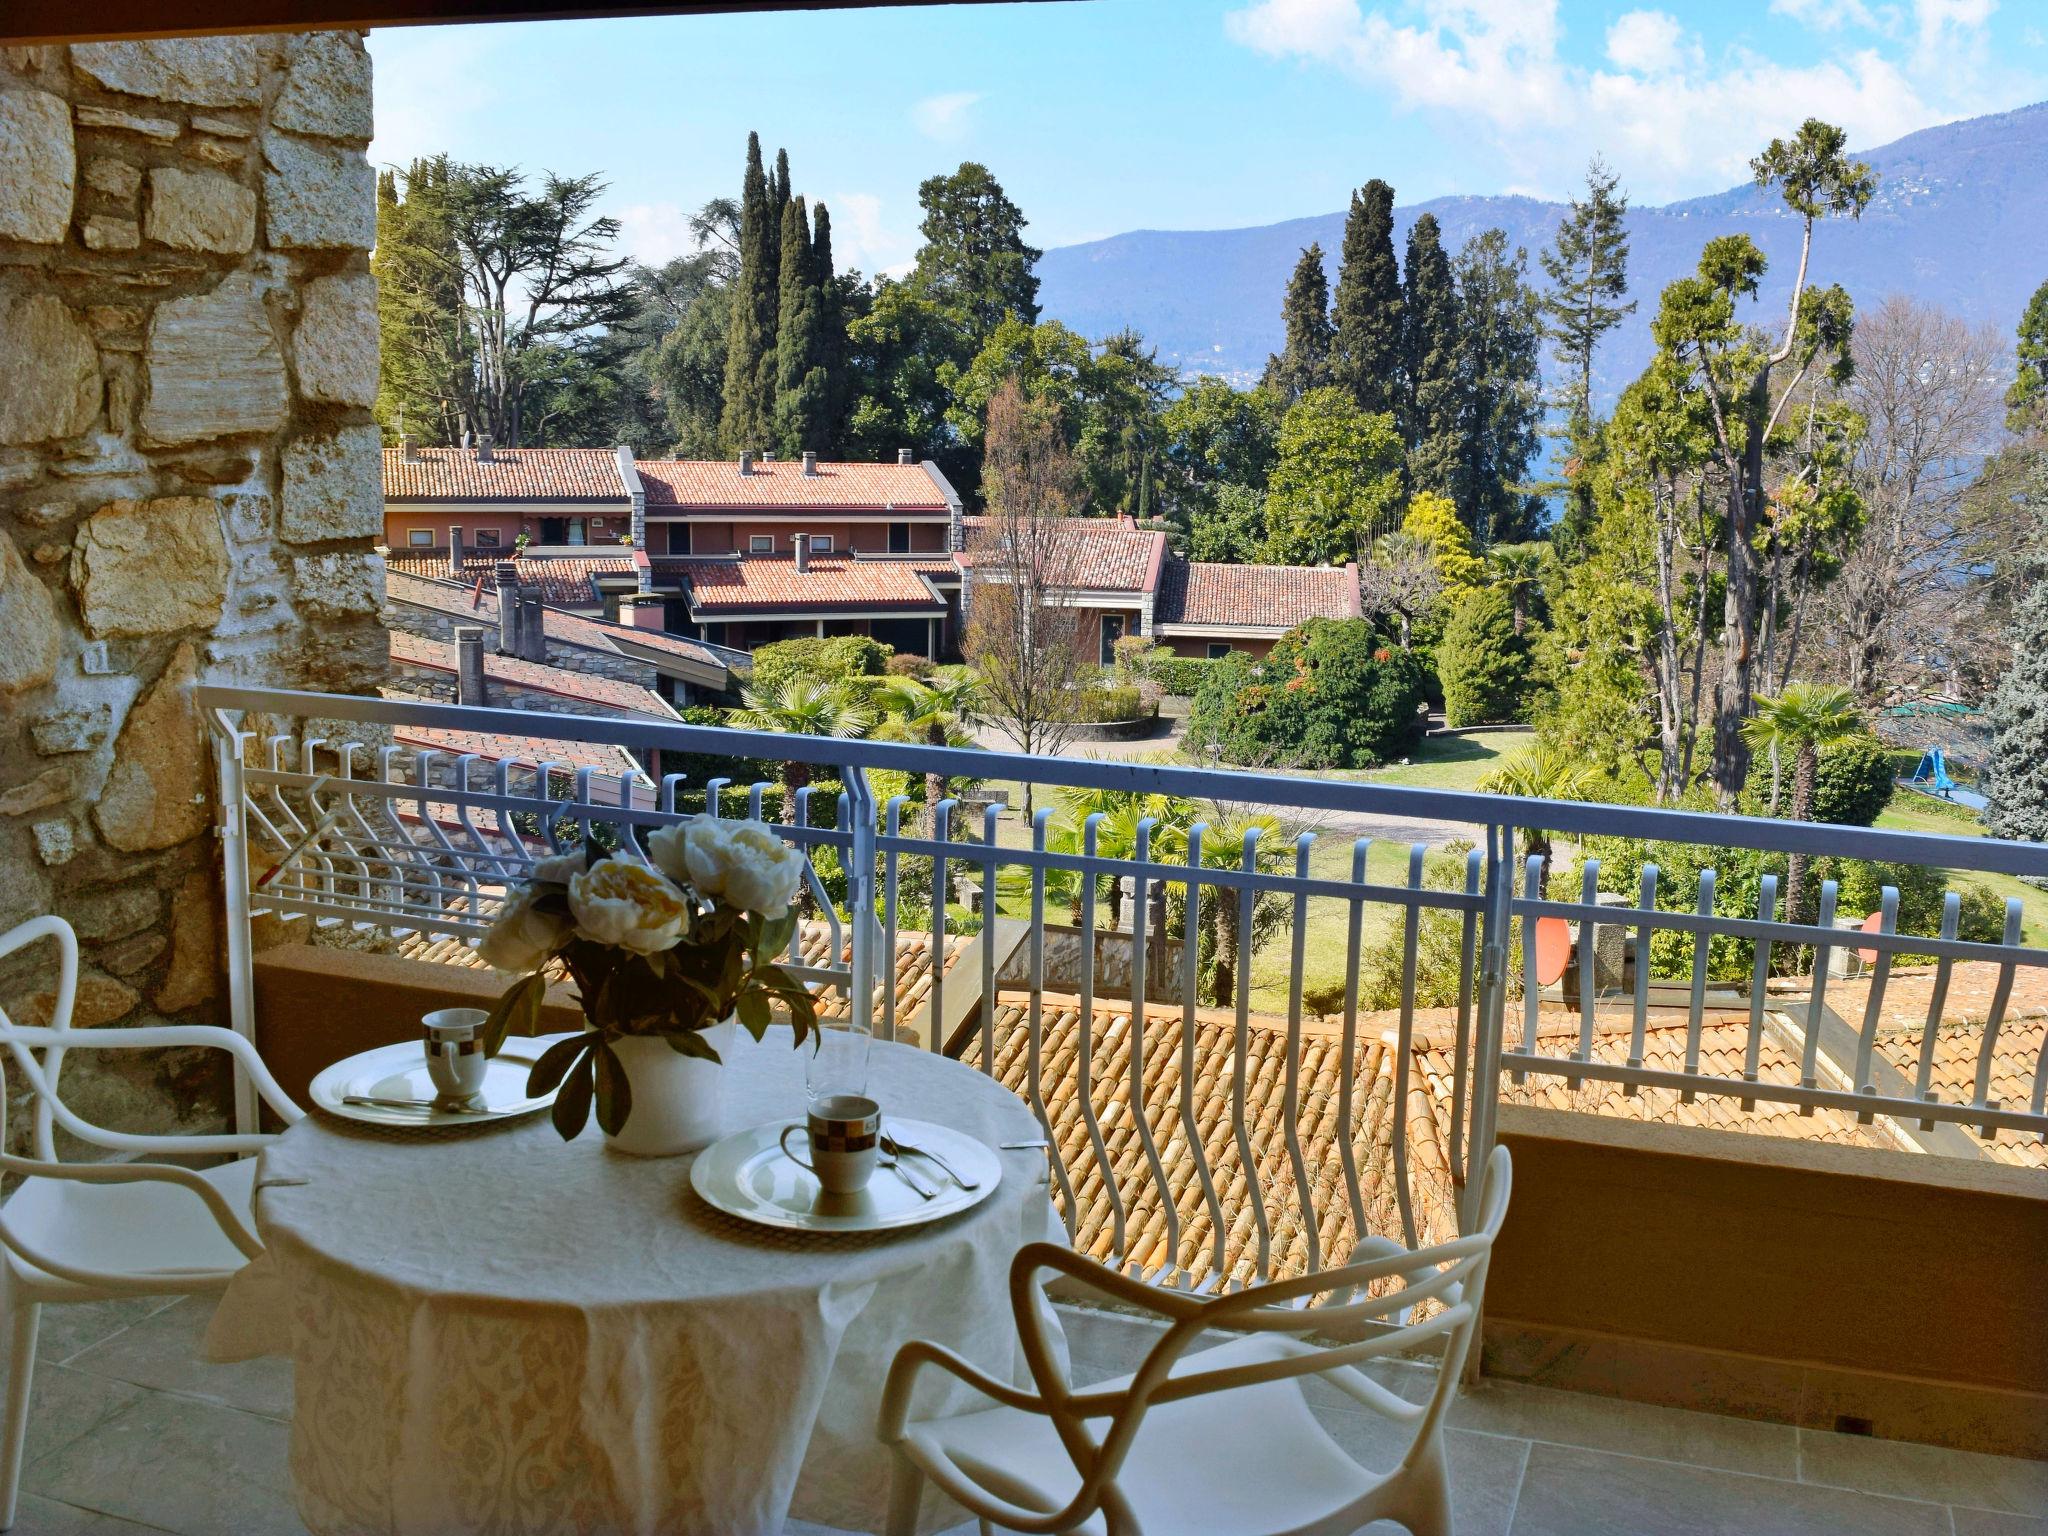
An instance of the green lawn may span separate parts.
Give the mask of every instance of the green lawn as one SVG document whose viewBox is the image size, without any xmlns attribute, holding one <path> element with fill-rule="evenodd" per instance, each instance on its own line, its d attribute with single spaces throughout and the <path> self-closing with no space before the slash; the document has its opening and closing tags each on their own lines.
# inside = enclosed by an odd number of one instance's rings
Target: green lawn
<svg viewBox="0 0 2048 1536">
<path fill-rule="evenodd" d="M 1983 836 L 1986 832 L 1973 811 L 1901 787 L 1874 825 L 1884 829 L 1962 836 Z M 2031 946 L 2048 945 L 2048 893 L 2010 876 L 1975 872 L 1955 872 L 1955 883 L 1979 886 L 1992 892 L 2002 902 L 2016 895 L 2023 903 L 2023 936 Z"/>
<path fill-rule="evenodd" d="M 1425 738 L 1409 762 L 1378 769 L 1335 771 L 1323 776 L 1338 779 L 1457 791 L 1476 790 L 1480 781 L 1493 771 L 1499 759 L 1530 745 L 1535 739 L 1533 731 L 1514 730 L 1472 736 Z"/>
</svg>

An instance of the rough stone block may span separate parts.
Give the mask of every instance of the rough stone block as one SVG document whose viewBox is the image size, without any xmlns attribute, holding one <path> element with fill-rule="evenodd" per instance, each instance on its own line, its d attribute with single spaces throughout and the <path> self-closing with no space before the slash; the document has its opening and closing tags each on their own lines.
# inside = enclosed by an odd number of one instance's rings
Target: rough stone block
<svg viewBox="0 0 2048 1536">
<path fill-rule="evenodd" d="M 98 971 L 82 968 L 78 977 L 70 1026 L 74 1028 L 92 1028 L 112 1023 L 130 1013 L 141 1000 L 134 989 Z M 25 1008 L 23 1021 L 46 1028 L 53 1020 L 56 1003 L 54 990 L 32 995 Z"/>
<path fill-rule="evenodd" d="M 104 969 L 119 977 L 133 977 L 160 957 L 169 944 L 162 934 L 142 933 L 109 946 L 98 953 L 97 958 Z"/>
<path fill-rule="evenodd" d="M 219 898 L 207 873 L 195 871 L 184 878 L 171 903 L 171 960 L 165 976 L 153 999 L 156 1007 L 168 1014 L 188 1010 L 211 998 L 216 990 L 217 950 L 218 941 L 215 914 Z"/>
<path fill-rule="evenodd" d="M 73 824 L 66 818 L 55 818 L 33 824 L 32 833 L 39 858 L 45 865 L 54 867 L 68 864 L 77 852 Z"/>
<path fill-rule="evenodd" d="M 0 794 L 0 815 L 18 816 L 49 808 L 70 798 L 75 788 L 72 772 L 66 767 L 60 765 L 46 768 L 34 778 Z"/>
<path fill-rule="evenodd" d="M 88 705 L 59 709 L 33 718 L 30 722 L 31 739 L 37 751 L 46 756 L 93 751 L 105 740 L 112 727 L 111 708 L 103 702 Z"/>
<path fill-rule="evenodd" d="M 345 617 L 376 613 L 382 606 L 385 590 L 383 560 L 372 554 L 334 553 L 296 558 L 293 562 L 293 578 L 301 614 L 317 617 Z"/>
<path fill-rule="evenodd" d="M 128 42 L 74 44 L 70 52 L 74 68 L 113 91 L 203 106 L 253 106 L 262 101 L 264 40 L 253 36 L 213 36 Z"/>
<path fill-rule="evenodd" d="M 90 941 L 108 941 L 126 939 L 155 926 L 162 915 L 158 893 L 146 884 L 111 887 L 77 893 L 66 899 L 66 915 L 81 938 Z"/>
<path fill-rule="evenodd" d="M 180 131 L 179 124 L 173 119 L 147 116 L 103 107 L 79 105 L 74 112 L 78 126 L 130 132 L 159 143 L 168 143 L 176 139 Z"/>
<path fill-rule="evenodd" d="M 95 251 L 120 251 L 136 249 L 140 242 L 140 230 L 137 221 L 96 213 L 81 222 L 81 236 L 85 247 Z"/>
<path fill-rule="evenodd" d="M 188 496 L 111 502 L 81 524 L 74 545 L 73 578 L 84 623 L 92 635 L 161 633 L 196 627 L 211 627 L 220 617 L 229 570 L 218 505 L 210 497 Z"/>
<path fill-rule="evenodd" d="M 140 419 L 143 435 L 157 443 L 177 443 L 273 430 L 285 420 L 288 398 L 282 355 L 253 277 L 235 273 L 209 294 L 171 301 L 160 306 L 152 320 L 148 340 L 149 399 Z"/>
<path fill-rule="evenodd" d="M 142 180 L 141 169 L 124 161 L 103 155 L 92 160 L 86 168 L 86 181 L 92 189 L 110 197 L 123 200 L 133 199 L 139 191 Z"/>
<path fill-rule="evenodd" d="M 379 340 L 376 280 L 368 274 L 350 274 L 317 279 L 307 285 L 295 337 L 295 350 L 300 392 L 305 398 L 367 407 L 375 404 L 379 379 Z"/>
<path fill-rule="evenodd" d="M 231 138 L 248 138 L 255 132 L 253 125 L 234 119 L 211 115 L 195 115 L 190 120 L 190 127 L 196 132 Z"/>
<path fill-rule="evenodd" d="M 298 35 L 288 43 L 288 75 L 270 115 L 276 125 L 300 133 L 347 140 L 368 140 L 372 135 L 370 59 L 358 35 L 346 32 L 322 32 Z"/>
<path fill-rule="evenodd" d="M 233 254 L 249 251 L 255 240 L 257 198 L 255 192 L 225 176 L 168 167 L 152 169 L 144 229 L 150 241 L 181 249 Z"/>
<path fill-rule="evenodd" d="M 48 92 L 29 90 L 0 94 L 0 237 L 40 244 L 62 243 L 70 222 L 76 171 L 71 118 L 68 103 Z"/>
<path fill-rule="evenodd" d="M 39 687 L 53 680 L 62 649 L 63 634 L 50 591 L 25 565 L 12 538 L 0 533 L 0 697 L 10 697 L 31 688 Z"/>
<path fill-rule="evenodd" d="M 238 143 L 203 138 L 192 140 L 187 147 L 195 158 L 217 166 L 238 169 L 246 162 L 245 147 Z"/>
<path fill-rule="evenodd" d="M 280 535 L 286 542 L 303 544 L 339 539 L 374 538 L 382 531 L 381 437 L 374 425 L 345 427 L 331 435 L 295 439 L 284 451 Z"/>
<path fill-rule="evenodd" d="M 75 436 L 90 429 L 98 412 L 102 393 L 97 354 L 90 335 L 66 305 L 50 294 L 19 295 L 0 304 L 0 357 L 7 360 L 0 372 L 0 444 L 25 444 Z"/>
<path fill-rule="evenodd" d="M 207 760 L 194 693 L 198 672 L 193 646 L 182 642 L 161 675 L 130 711 L 116 744 L 114 762 L 93 812 L 103 838 L 114 848 L 131 853 L 166 848 L 200 835 L 207 823 Z"/>
<path fill-rule="evenodd" d="M 369 250 L 375 239 L 375 175 L 362 152 L 272 132 L 262 141 L 266 166 L 264 193 L 268 245 L 277 249 L 345 247 Z"/>
</svg>

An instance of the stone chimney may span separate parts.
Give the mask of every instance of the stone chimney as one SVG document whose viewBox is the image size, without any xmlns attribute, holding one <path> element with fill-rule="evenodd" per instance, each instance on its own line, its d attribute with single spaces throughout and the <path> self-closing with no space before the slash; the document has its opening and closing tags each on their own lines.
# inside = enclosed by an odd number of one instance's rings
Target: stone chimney
<svg viewBox="0 0 2048 1536">
<path fill-rule="evenodd" d="M 519 653 L 526 660 L 546 664 L 547 655 L 542 593 L 538 586 L 524 584 L 520 590 Z"/>
<path fill-rule="evenodd" d="M 403 461 L 415 463 L 422 461 L 417 442 L 410 434 L 400 434 L 400 441 L 401 454 Z"/>
<path fill-rule="evenodd" d="M 897 462 L 899 466 L 907 466 L 912 465 L 916 462 L 913 449 L 907 447 L 898 449 Z"/>
<path fill-rule="evenodd" d="M 457 656 L 457 687 L 456 702 L 462 706 L 483 707 L 488 705 L 484 656 L 485 630 L 481 627 L 462 626 L 455 629 Z"/>
<path fill-rule="evenodd" d="M 771 464 L 775 462 L 775 453 L 773 449 L 764 449 L 761 453 L 760 457 L 762 464 Z"/>
<path fill-rule="evenodd" d="M 499 629 L 498 653 L 505 655 L 520 655 L 520 582 L 516 565 L 509 561 L 499 561 L 494 569 L 497 592 Z"/>
<path fill-rule="evenodd" d="M 802 472 L 807 477 L 816 477 L 818 473 L 817 464 L 818 455 L 815 451 L 806 450 L 802 456 Z"/>
<path fill-rule="evenodd" d="M 739 473 L 743 476 L 751 475 L 754 471 L 754 453 L 750 450 L 742 450 L 739 455 Z"/>
<path fill-rule="evenodd" d="M 810 548 L 808 535 L 799 531 L 793 538 L 793 545 L 795 568 L 798 573 L 808 573 L 810 560 Z"/>
<path fill-rule="evenodd" d="M 493 452 L 494 444 L 492 434 L 484 433 L 478 438 L 476 450 L 476 461 L 481 462 L 493 462 Z"/>
<path fill-rule="evenodd" d="M 457 525 L 451 525 L 449 529 L 449 575 L 458 581 L 464 578 L 465 551 L 463 529 Z"/>
</svg>

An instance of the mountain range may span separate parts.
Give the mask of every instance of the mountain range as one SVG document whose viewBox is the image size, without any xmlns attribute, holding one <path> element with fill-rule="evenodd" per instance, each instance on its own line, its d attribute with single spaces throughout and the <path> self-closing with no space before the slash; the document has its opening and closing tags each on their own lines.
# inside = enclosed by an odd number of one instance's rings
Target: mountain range
<svg viewBox="0 0 2048 1536">
<path fill-rule="evenodd" d="M 1810 281 L 1842 284 L 1862 309 L 1895 292 L 1934 303 L 2010 334 L 2029 296 L 2048 272 L 2048 102 L 1933 127 L 1859 154 L 1880 176 L 1875 198 L 1859 220 L 1829 219 L 1818 225 Z M 1038 267 L 1043 313 L 1094 339 L 1132 326 L 1183 372 L 1219 374 L 1242 384 L 1254 381 L 1281 340 L 1281 301 L 1288 274 L 1305 246 L 1320 241 L 1333 289 L 1345 215 L 1335 212 L 1252 228 L 1188 231 L 1143 230 L 1047 251 Z M 1770 260 L 1754 315 L 1760 323 L 1778 323 L 1797 259 L 1800 223 L 1772 190 L 1743 185 L 1718 194 L 1628 211 L 1630 295 L 1638 306 L 1600 352 L 1596 390 L 1606 404 L 1640 371 L 1654 350 L 1648 328 L 1663 286 L 1694 269 L 1704 242 L 1723 233 L 1747 232 Z M 1528 251 L 1532 282 L 1543 282 L 1538 261 L 1568 206 L 1523 196 L 1455 196 L 1395 209 L 1397 251 L 1418 214 L 1435 214 L 1449 249 L 1492 226 Z"/>
</svg>

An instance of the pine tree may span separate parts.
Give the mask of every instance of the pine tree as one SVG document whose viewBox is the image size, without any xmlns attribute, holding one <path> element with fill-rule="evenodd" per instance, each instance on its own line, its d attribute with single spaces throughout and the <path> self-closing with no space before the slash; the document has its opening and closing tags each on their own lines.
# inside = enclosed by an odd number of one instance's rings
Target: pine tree
<svg viewBox="0 0 2048 1536">
<path fill-rule="evenodd" d="M 1461 447 L 1460 319 L 1450 260 L 1442 245 L 1439 225 L 1434 215 L 1425 213 L 1416 218 L 1407 240 L 1402 308 L 1403 394 L 1399 416 L 1408 457 L 1408 478 L 1412 489 L 1453 495 Z M 1469 526 L 1473 518 L 1470 509 L 1460 509 Z"/>
<path fill-rule="evenodd" d="M 779 235 L 768 179 L 764 174 L 758 135 L 750 133 L 742 199 L 739 273 L 734 285 L 727 354 L 721 436 L 728 453 L 768 446 L 774 422 L 779 298 L 779 267 L 772 262 Z"/>
<path fill-rule="evenodd" d="M 1352 196 L 1344 234 L 1341 267 L 1335 295 L 1331 382 L 1347 391 L 1365 412 L 1398 415 L 1400 402 L 1401 290 L 1393 243 L 1393 188 L 1376 178 Z"/>
<path fill-rule="evenodd" d="M 1635 309 L 1635 301 L 1619 302 L 1627 290 L 1628 239 L 1626 230 L 1627 194 L 1618 192 L 1618 179 L 1597 156 L 1588 164 L 1586 196 L 1573 200 L 1570 211 L 1540 260 L 1551 286 L 1540 301 L 1544 327 L 1565 382 L 1557 395 L 1566 415 L 1562 434 L 1567 444 L 1567 498 L 1560 532 L 1567 544 L 1579 543 L 1590 531 L 1594 517 L 1592 476 L 1586 472 L 1597 450 L 1598 431 L 1592 406 L 1593 359 L 1600 340 Z"/>
<path fill-rule="evenodd" d="M 1284 405 L 1291 405 L 1309 390 L 1326 386 L 1330 381 L 1330 360 L 1333 332 L 1329 311 L 1329 290 L 1320 243 L 1313 243 L 1303 251 L 1288 282 L 1283 303 L 1284 351 L 1270 357 L 1262 384 L 1280 397 Z"/>
<path fill-rule="evenodd" d="M 1526 284 L 1527 254 L 1517 247 L 1510 256 L 1505 232 L 1491 228 L 1468 240 L 1455 262 L 1460 316 L 1462 429 L 1452 496 L 1482 548 L 1524 539 L 1534 532 L 1539 500 L 1522 488 L 1538 449 L 1538 429 L 1542 414 L 1539 367 L 1540 327 L 1535 296 Z"/>
<path fill-rule="evenodd" d="M 809 217 L 804 197 L 796 195 L 784 209 L 780 229 L 779 326 L 776 359 L 775 427 L 778 450 L 792 459 L 806 450 L 818 450 L 829 424 L 830 386 L 824 362 L 825 349 L 823 299 L 810 234 Z"/>
<path fill-rule="evenodd" d="M 377 279 L 380 338 L 380 387 L 375 414 L 388 435 L 395 439 L 401 430 L 423 444 L 452 444 L 473 427 L 466 408 L 475 356 L 474 335 L 463 320 L 460 258 L 455 250 L 444 203 L 451 168 L 447 156 L 416 160 L 407 172 L 380 172 L 377 188 L 377 243 L 370 262 Z"/>
<path fill-rule="evenodd" d="M 2011 630 L 2012 662 L 1994 691 L 1989 712 L 1993 732 L 1985 823 L 1994 836 L 2048 842 L 2048 548 L 2034 563 L 2034 579 L 2015 611 Z M 2048 487 L 2037 480 L 2034 496 L 2048 495 Z"/>
<path fill-rule="evenodd" d="M 2024 432 L 2029 414 L 2048 398 L 2048 281 L 2044 281 L 2032 296 L 2023 314 L 2017 330 L 2017 371 L 2006 398 L 2012 414 L 2009 425 L 2014 432 Z"/>
</svg>

